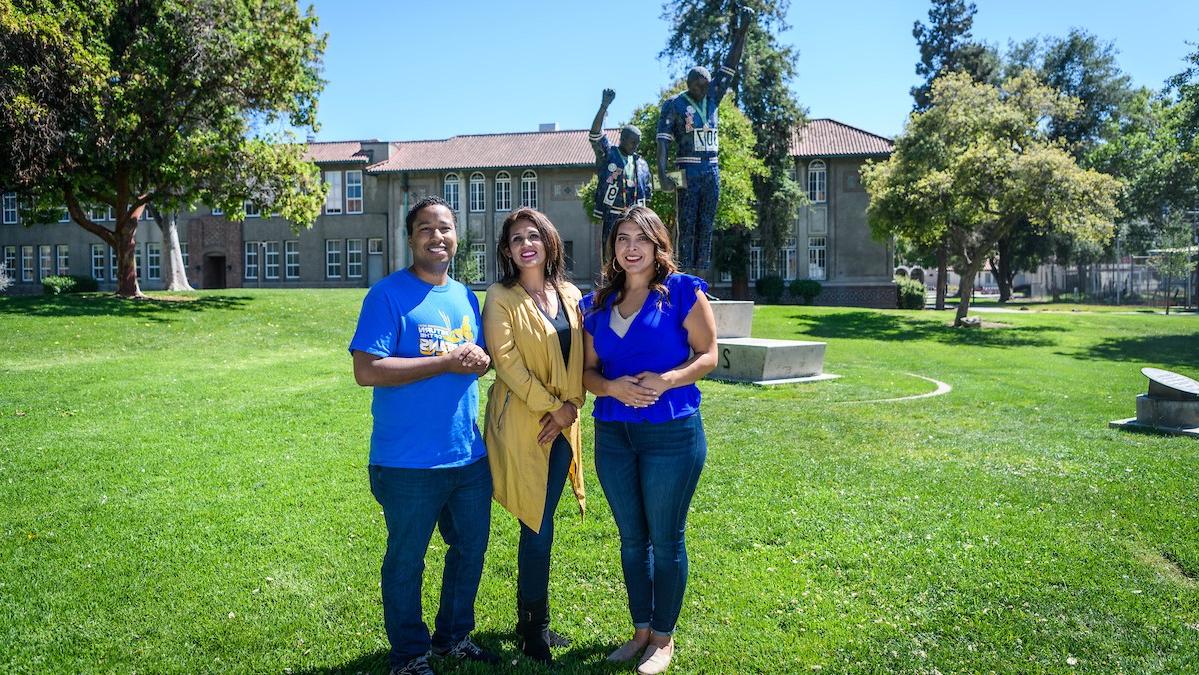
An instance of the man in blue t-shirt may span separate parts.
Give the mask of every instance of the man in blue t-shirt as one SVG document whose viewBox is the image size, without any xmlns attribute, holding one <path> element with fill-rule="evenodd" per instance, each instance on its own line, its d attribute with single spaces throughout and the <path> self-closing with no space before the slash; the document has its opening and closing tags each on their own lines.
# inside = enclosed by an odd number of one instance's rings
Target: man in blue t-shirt
<svg viewBox="0 0 1199 675">
<path fill-rule="evenodd" d="M 678 239 L 676 250 L 680 267 L 704 275 L 710 266 L 712 236 L 720 188 L 718 157 L 718 106 L 731 84 L 740 61 L 748 29 L 753 21 L 753 11 L 742 7 L 735 27 L 732 47 L 714 80 L 706 68 L 698 66 L 692 68 L 687 75 L 687 89 L 662 104 L 657 128 L 658 166 L 660 187 L 669 192 L 679 187 L 667 173 L 667 160 L 670 142 L 676 143 L 676 163 L 682 174 L 683 189 L 678 198 Z"/>
<path fill-rule="evenodd" d="M 431 675 L 428 653 L 496 664 L 500 658 L 473 643 L 474 609 L 489 534 L 492 481 L 481 434 L 478 428 L 478 377 L 487 371 L 491 361 L 484 349 L 479 302 L 471 291 L 447 275 L 457 247 L 455 214 L 446 202 L 438 197 L 426 197 L 411 208 L 405 220 L 413 264 L 379 281 L 367 292 L 350 346 L 356 383 L 373 388 L 369 473 L 372 492 L 383 508 L 388 534 L 381 574 L 385 626 L 390 644 L 392 673 Z M 440 603 L 432 638 L 422 618 L 421 591 L 425 553 L 436 524 L 447 545 Z"/>
<path fill-rule="evenodd" d="M 641 138 L 641 130 L 630 124 L 621 128 L 619 144 L 613 147 L 603 132 L 602 125 L 608 108 L 616 96 L 613 89 L 603 89 L 601 105 L 593 121 L 589 136 L 596 158 L 597 184 L 593 216 L 602 221 L 602 238 L 600 244 L 601 262 L 604 258 L 606 243 L 617 220 L 634 206 L 645 206 L 652 195 L 652 183 L 649 166 L 637 151 Z"/>
</svg>

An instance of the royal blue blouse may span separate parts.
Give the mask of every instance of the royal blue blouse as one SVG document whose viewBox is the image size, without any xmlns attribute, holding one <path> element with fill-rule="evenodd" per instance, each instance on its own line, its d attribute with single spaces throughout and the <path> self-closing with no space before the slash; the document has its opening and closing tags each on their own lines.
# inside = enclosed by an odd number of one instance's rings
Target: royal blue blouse
<svg viewBox="0 0 1199 675">
<path fill-rule="evenodd" d="M 651 292 L 623 338 L 618 336 L 610 327 L 610 312 L 615 310 L 610 299 L 606 307 L 593 309 L 596 294 L 587 294 L 580 303 L 584 329 L 591 335 L 600 364 L 600 372 L 607 380 L 648 371 L 662 373 L 677 367 L 691 357 L 688 335 L 683 323 L 697 300 L 697 290 L 707 291 L 708 283 L 699 277 L 674 272 L 665 281 L 668 296 L 663 299 L 658 291 Z M 594 418 L 601 421 L 644 422 L 659 423 L 691 416 L 699 410 L 701 392 L 695 384 L 669 389 L 651 407 L 634 408 L 624 404 L 614 397 L 602 396 L 596 398 L 593 411 Z"/>
</svg>

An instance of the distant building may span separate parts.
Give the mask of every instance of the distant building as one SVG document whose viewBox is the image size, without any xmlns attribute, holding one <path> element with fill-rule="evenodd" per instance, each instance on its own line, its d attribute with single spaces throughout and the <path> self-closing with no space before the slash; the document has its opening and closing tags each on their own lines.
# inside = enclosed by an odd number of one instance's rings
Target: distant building
<svg viewBox="0 0 1199 675">
<path fill-rule="evenodd" d="M 219 211 L 205 207 L 178 216 L 177 225 L 189 281 L 197 288 L 256 287 L 365 287 L 410 262 L 403 220 L 409 206 L 428 194 L 440 194 L 457 209 L 461 243 L 477 261 L 481 274 L 474 284 L 481 289 L 496 278 L 495 243 L 505 215 L 522 204 L 542 210 L 558 227 L 564 240 L 569 271 L 578 284 L 588 286 L 598 272 L 599 226 L 591 223 L 577 193 L 593 174 L 594 156 L 585 130 L 557 131 L 549 124 L 544 131 L 460 136 L 442 140 L 387 142 L 375 140 L 309 143 L 308 155 L 318 166 L 328 190 L 323 211 L 312 228 L 296 234 L 282 217 L 250 211 L 243 222 L 233 222 Z M 811 204 L 798 212 L 793 232 L 780 254 L 780 269 L 786 278 L 814 278 L 825 286 L 818 303 L 894 307 L 896 294 L 891 279 L 893 255 L 890 245 L 872 241 L 865 220 L 866 196 L 857 171 L 867 158 L 885 158 L 892 148 L 889 140 L 831 120 L 815 120 L 797 132 L 792 144 L 797 179 L 806 186 Z M 103 289 L 115 288 L 115 253 L 96 237 L 68 220 L 23 228 L 13 193 L 3 193 L 0 208 L 0 249 L 20 292 L 37 292 L 41 278 L 55 273 L 93 276 Z M 162 288 L 162 245 L 160 229 L 147 217 L 137 230 L 138 275 L 143 289 Z M 761 250 L 754 248 L 750 279 L 762 274 Z M 112 224 L 106 209 L 91 213 L 96 222 Z M 617 141 L 617 130 L 607 130 L 612 141 Z"/>
</svg>

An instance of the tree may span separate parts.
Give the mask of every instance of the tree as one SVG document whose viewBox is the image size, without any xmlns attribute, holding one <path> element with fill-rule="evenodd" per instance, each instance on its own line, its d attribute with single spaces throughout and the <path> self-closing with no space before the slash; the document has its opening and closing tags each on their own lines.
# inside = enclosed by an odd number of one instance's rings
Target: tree
<svg viewBox="0 0 1199 675">
<path fill-rule="evenodd" d="M 52 2 L 48 0 L 0 0 L 0 115 L 0 149 L 0 182 L 23 195 L 32 222 L 65 206 L 73 221 L 117 250 L 118 296 L 139 297 L 134 254 L 137 220 L 150 205 L 165 215 L 202 200 L 239 219 L 247 202 L 283 216 L 298 226 L 311 226 L 320 210 L 322 191 L 316 166 L 303 160 L 303 147 L 261 130 L 280 123 L 315 129 L 317 96 L 323 85 L 318 73 L 326 38 L 317 34 L 313 10 L 302 15 L 294 2 L 281 0 L 109 0 L 101 2 Z M 111 206 L 116 223 L 111 230 L 91 220 L 88 206 Z"/>
<path fill-rule="evenodd" d="M 753 206 L 753 178 L 765 171 L 762 161 L 754 155 L 755 137 L 752 123 L 736 106 L 729 96 L 720 102 L 719 113 L 721 138 L 718 153 L 721 170 L 721 194 L 715 218 L 715 228 L 718 234 L 736 225 L 747 225 L 752 228 L 757 218 Z M 641 132 L 641 140 L 638 151 L 650 166 L 656 166 L 657 159 L 656 128 L 661 104 L 683 87 L 681 82 L 674 87 L 663 90 L 657 102 L 643 105 L 634 110 L 629 124 L 636 126 Z M 659 215 L 667 226 L 672 228 L 676 226 L 676 193 L 655 190 L 648 205 Z M 597 180 L 595 176 L 579 190 L 582 207 L 592 222 L 599 222 L 591 217 Z M 719 271 L 733 271 L 722 267 L 718 259 L 716 266 Z"/>
<path fill-rule="evenodd" d="M 1173 296 L 1173 288 L 1176 280 L 1185 279 L 1192 269 L 1192 259 L 1195 255 L 1189 225 L 1176 215 L 1168 220 L 1159 234 L 1156 248 L 1151 251 L 1149 263 L 1164 281 L 1163 285 L 1167 315 L 1169 314 Z"/>
<path fill-rule="evenodd" d="M 748 242 L 736 240 L 754 231 L 760 240 L 768 273 L 777 273 L 778 251 L 789 232 L 798 209 L 806 200 L 806 194 L 792 177 L 794 163 L 790 154 L 792 135 L 804 121 L 805 113 L 790 88 L 798 55 L 794 48 L 780 44 L 775 36 L 789 28 L 785 20 L 789 2 L 785 0 L 685 0 L 663 4 L 663 17 L 673 28 L 661 56 L 668 57 L 673 65 L 716 64 L 729 49 L 732 32 L 730 22 L 741 7 L 750 7 L 756 18 L 748 33 L 741 66 L 731 88 L 739 107 L 751 121 L 755 139 L 754 152 L 766 168 L 752 177 L 757 227 L 726 229 L 715 243 L 716 265 L 735 264 L 743 257 L 736 252 L 748 249 Z M 748 289 L 745 264 L 732 269 L 735 289 L 739 284 Z M 722 157 L 722 203 L 731 198 L 723 192 L 724 166 Z"/>
<path fill-rule="evenodd" d="M 1081 168 L 1062 146 L 1046 137 L 1043 124 L 1053 115 L 1066 115 L 1079 104 L 1040 84 L 1028 70 L 998 86 L 976 82 L 966 73 L 946 73 L 933 84 L 931 107 L 911 116 L 888 161 L 868 164 L 862 178 L 870 197 L 867 218 L 876 236 L 903 236 L 926 243 L 946 240 L 962 278 L 963 295 L 954 323 L 960 326 L 967 315 L 973 281 L 998 242 L 1023 218 L 1042 231 L 1065 230 L 1083 239 L 1100 242 L 1109 239 L 1117 212 L 1118 180 L 1096 171 Z"/>
</svg>

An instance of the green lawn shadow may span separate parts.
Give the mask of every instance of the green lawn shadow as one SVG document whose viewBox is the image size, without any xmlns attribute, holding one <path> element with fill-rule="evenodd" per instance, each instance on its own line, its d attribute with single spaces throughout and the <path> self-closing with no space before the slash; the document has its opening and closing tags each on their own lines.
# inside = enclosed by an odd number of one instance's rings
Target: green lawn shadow
<svg viewBox="0 0 1199 675">
<path fill-rule="evenodd" d="M 1052 346 L 1058 343 L 1050 333 L 1067 331 L 1066 328 L 1048 325 L 992 327 L 973 329 L 955 328 L 938 320 L 915 318 L 893 313 L 860 311 L 829 314 L 797 314 L 789 317 L 799 323 L 798 334 L 811 337 L 895 341 L 909 341 L 930 340 L 945 344 L 989 347 Z"/>
<path fill-rule="evenodd" d="M 1128 337 L 1109 337 L 1083 350 L 1065 355 L 1083 359 L 1113 361 L 1133 361 L 1145 366 L 1175 368 L 1190 368 L 1199 369 L 1199 332 L 1191 335 L 1159 335 Z"/>
<path fill-rule="evenodd" d="M 0 315 L 40 316 L 45 317 L 90 317 L 111 316 L 126 317 L 149 321 L 167 321 L 189 313 L 218 310 L 242 309 L 251 298 L 245 296 L 223 295 L 206 295 L 173 300 L 168 300 L 152 297 L 136 300 L 123 299 L 107 293 L 86 293 L 61 295 L 19 296 L 0 299 Z"/>
</svg>

